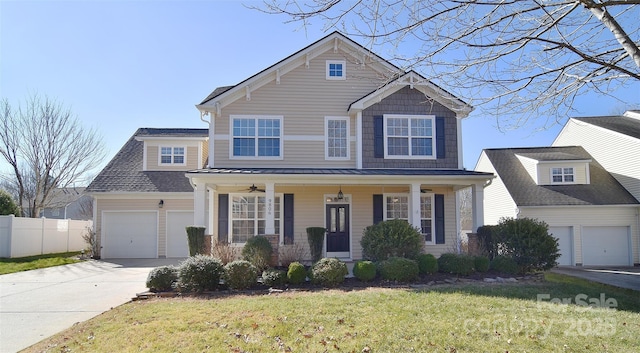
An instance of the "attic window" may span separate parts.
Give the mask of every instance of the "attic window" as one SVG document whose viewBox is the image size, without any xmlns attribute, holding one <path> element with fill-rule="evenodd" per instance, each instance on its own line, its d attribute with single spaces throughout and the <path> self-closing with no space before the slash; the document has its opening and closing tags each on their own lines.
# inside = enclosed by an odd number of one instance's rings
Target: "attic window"
<svg viewBox="0 0 640 353">
<path fill-rule="evenodd" d="M 185 147 L 166 147 L 162 146 L 164 147 L 160 147 L 160 165 L 185 165 Z"/>
<path fill-rule="evenodd" d="M 326 80 L 346 80 L 346 62 L 337 60 L 326 60 Z"/>
<path fill-rule="evenodd" d="M 572 167 L 565 167 L 563 168 L 553 168 L 551 169 L 552 177 L 552 182 L 555 183 L 573 183 L 575 179 L 574 178 L 574 168 Z"/>
</svg>

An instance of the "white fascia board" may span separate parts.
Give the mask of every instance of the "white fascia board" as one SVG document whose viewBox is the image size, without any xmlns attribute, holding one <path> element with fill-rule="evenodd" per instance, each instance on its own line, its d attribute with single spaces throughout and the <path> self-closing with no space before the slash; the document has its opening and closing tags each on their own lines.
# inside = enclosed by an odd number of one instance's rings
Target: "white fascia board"
<svg viewBox="0 0 640 353">
<path fill-rule="evenodd" d="M 156 198 L 169 199 L 187 199 L 192 198 L 193 192 L 91 192 L 87 194 L 97 199 L 103 200 L 110 199 L 152 199 Z"/>
<path fill-rule="evenodd" d="M 173 141 L 177 140 L 184 141 L 206 141 L 210 138 L 205 136 L 201 137 L 192 137 L 170 136 L 136 136 L 135 139 L 137 141 Z"/>
</svg>

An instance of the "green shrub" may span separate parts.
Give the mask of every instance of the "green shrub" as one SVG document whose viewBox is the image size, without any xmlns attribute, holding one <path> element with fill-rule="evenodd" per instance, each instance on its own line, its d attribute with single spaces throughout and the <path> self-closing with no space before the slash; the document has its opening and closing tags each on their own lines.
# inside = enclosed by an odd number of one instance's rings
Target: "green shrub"
<svg viewBox="0 0 640 353">
<path fill-rule="evenodd" d="M 319 284 L 325 286 L 335 286 L 343 282 L 347 274 L 348 276 L 348 270 L 345 263 L 336 258 L 324 258 L 312 265 L 311 272 L 312 276 L 311 276 L 313 283 Z"/>
<path fill-rule="evenodd" d="M 496 233 L 497 226 L 493 225 L 486 225 L 484 226 L 478 227 L 477 232 L 476 232 L 480 249 L 491 259 L 498 255 L 497 250 L 498 245 L 495 243 L 496 237 L 494 234 Z"/>
<path fill-rule="evenodd" d="M 464 254 L 446 253 L 441 255 L 438 259 L 438 267 L 440 272 L 452 274 L 457 275 L 461 275 L 465 276 L 470 274 L 474 272 L 474 257 Z"/>
<path fill-rule="evenodd" d="M 364 282 L 373 280 L 376 276 L 376 267 L 374 263 L 370 261 L 362 260 L 364 261 L 359 261 L 354 264 L 353 271 L 353 275 L 359 280 Z"/>
<path fill-rule="evenodd" d="M 273 249 L 268 239 L 264 236 L 255 236 L 248 239 L 242 250 L 243 259 L 253 264 L 259 271 L 263 271 L 264 269 L 268 268 L 271 262 L 271 258 L 273 253 Z"/>
<path fill-rule="evenodd" d="M 490 261 L 488 257 L 484 256 L 475 256 L 474 259 L 474 267 L 475 271 L 483 273 L 488 271 L 490 266 Z"/>
<path fill-rule="evenodd" d="M 492 270 L 496 271 L 501 273 L 514 274 L 518 273 L 519 269 L 518 264 L 512 258 L 505 256 L 496 256 L 491 262 L 490 266 Z"/>
<path fill-rule="evenodd" d="M 249 262 L 245 260 L 237 260 L 232 262 L 231 262 L 224 266 L 224 270 L 225 270 L 223 278 L 230 289 L 234 289 L 239 290 L 249 288 L 257 283 L 257 268 Z"/>
<path fill-rule="evenodd" d="M 272 269 L 267 269 L 263 271 L 262 276 L 263 284 L 270 287 L 278 287 L 286 284 L 287 280 L 287 274 L 284 270 Z"/>
<path fill-rule="evenodd" d="M 326 231 L 326 229 L 322 227 L 306 227 L 307 236 L 310 248 L 311 258 L 314 263 L 320 260 L 322 256 L 322 251 L 324 243 L 324 239 Z"/>
<path fill-rule="evenodd" d="M 203 291 L 214 290 L 218 287 L 221 278 L 224 272 L 224 269 L 221 261 L 210 256 L 200 255 L 195 255 L 197 256 L 190 257 L 183 261 L 179 267 L 178 276 L 180 287 L 187 290 Z"/>
<path fill-rule="evenodd" d="M 301 263 L 297 262 L 292 262 L 289 266 L 287 274 L 287 278 L 289 283 L 294 284 L 301 284 L 305 282 L 307 276 L 307 272 L 305 268 Z"/>
<path fill-rule="evenodd" d="M 13 198 L 9 193 L 4 190 L 0 189 L 0 215 L 10 215 L 12 214 L 18 217 L 21 216 L 20 208 L 16 203 Z"/>
<path fill-rule="evenodd" d="M 178 277 L 178 269 L 174 266 L 161 266 L 155 268 L 151 270 L 147 278 L 146 285 L 150 290 L 154 292 L 167 291 L 171 291 L 173 288 L 173 284 L 177 281 Z"/>
<path fill-rule="evenodd" d="M 515 219 L 511 218 L 502 218 L 497 226 L 496 234 L 499 242 L 498 254 L 512 258 L 519 267 L 519 273 L 525 273 L 542 270 L 548 270 L 552 268 L 556 265 L 556 261 L 560 256 L 557 239 L 548 234 L 548 226 L 545 222 L 534 219 L 526 218 Z"/>
<path fill-rule="evenodd" d="M 360 241 L 363 251 L 363 257 L 368 260 L 375 261 L 382 261 L 392 257 L 416 258 L 421 252 L 424 241 L 423 237 L 417 229 L 412 227 L 408 222 L 404 220 L 395 219 L 393 220 L 383 221 L 365 228 L 361 242 Z"/>
<path fill-rule="evenodd" d="M 419 274 L 419 267 L 417 262 L 410 259 L 398 257 L 392 257 L 379 263 L 379 268 L 382 279 L 386 280 L 402 282 L 410 282 L 416 280 Z"/>
<path fill-rule="evenodd" d="M 417 260 L 419 267 L 419 274 L 433 274 L 438 272 L 438 263 L 436 257 L 431 254 L 421 254 L 417 256 Z"/>
<path fill-rule="evenodd" d="M 188 244 L 189 248 L 190 256 L 194 256 L 199 254 L 203 255 L 205 252 L 205 233 L 206 227 L 188 226 L 187 225 L 186 229 Z"/>
</svg>

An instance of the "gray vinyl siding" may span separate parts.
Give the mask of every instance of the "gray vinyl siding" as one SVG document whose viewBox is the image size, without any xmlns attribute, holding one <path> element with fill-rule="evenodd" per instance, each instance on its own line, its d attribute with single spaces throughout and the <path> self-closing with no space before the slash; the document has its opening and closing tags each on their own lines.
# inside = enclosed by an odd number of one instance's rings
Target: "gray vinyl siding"
<svg viewBox="0 0 640 353">
<path fill-rule="evenodd" d="M 380 102 L 364 110 L 362 115 L 363 137 L 363 168 L 429 168 L 458 169 L 458 162 L 457 123 L 456 114 L 439 103 L 428 100 L 423 93 L 418 90 L 406 87 L 387 97 Z M 425 160 L 397 159 L 374 158 L 374 117 L 386 114 L 408 114 L 431 115 L 445 118 L 445 158 L 441 159 Z"/>
<path fill-rule="evenodd" d="M 250 101 L 243 97 L 223 108 L 220 117 L 215 118 L 215 167 L 273 167 L 274 163 L 282 167 L 304 167 L 355 168 L 355 140 L 351 138 L 355 135 L 356 122 L 354 114 L 350 119 L 350 161 L 327 161 L 324 156 L 325 116 L 333 116 L 344 117 L 348 116 L 347 110 L 350 104 L 384 84 L 384 79 L 376 72 L 367 66 L 363 67 L 353 63 L 349 55 L 340 51 L 335 53 L 331 50 L 311 60 L 308 68 L 303 64 L 281 77 L 279 85 L 275 80 L 250 93 Z M 231 115 L 270 115 L 283 117 L 283 160 L 234 160 L 229 158 L 230 120 Z M 346 60 L 346 80 L 326 80 L 326 60 Z M 309 136 L 310 141 L 300 141 Z M 286 140 L 293 135 L 294 140 Z"/>
</svg>

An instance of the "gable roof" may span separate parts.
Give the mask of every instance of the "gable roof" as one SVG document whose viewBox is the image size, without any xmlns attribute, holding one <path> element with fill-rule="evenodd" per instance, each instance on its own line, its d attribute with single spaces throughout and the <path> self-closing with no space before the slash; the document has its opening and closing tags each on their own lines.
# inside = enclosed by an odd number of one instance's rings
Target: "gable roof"
<svg viewBox="0 0 640 353">
<path fill-rule="evenodd" d="M 609 116 L 587 117 L 576 117 L 571 119 L 573 119 L 594 125 L 632 137 L 640 140 L 640 119 L 631 117 L 626 114 L 622 116 Z"/>
<path fill-rule="evenodd" d="M 445 90 L 439 87 L 413 71 L 405 72 L 398 67 L 354 41 L 339 32 L 335 31 L 293 54 L 235 85 L 218 87 L 205 98 L 201 103 L 195 106 L 203 113 L 208 112 L 217 113 L 224 106 L 246 94 L 247 90 L 252 91 L 278 78 L 301 65 L 308 65 L 310 60 L 330 49 L 336 50 L 341 49 L 348 52 L 361 63 L 368 65 L 388 79 L 379 89 L 367 95 L 363 99 L 385 93 L 389 87 L 401 84 L 400 88 L 409 85 L 413 85 L 424 88 L 424 92 L 432 93 L 430 97 L 466 117 L 473 108 L 469 105 Z M 350 105 L 349 110 L 363 100 L 361 99 Z M 418 78 L 415 82 L 409 82 L 408 79 Z"/>
<path fill-rule="evenodd" d="M 185 175 L 185 171 L 143 171 L 143 150 L 144 142 L 139 140 L 140 137 L 201 137 L 208 136 L 208 129 L 173 129 L 151 128 L 140 128 L 133 135 L 100 173 L 94 179 L 85 191 L 91 193 L 104 193 L 111 192 L 115 193 L 140 192 L 193 192 L 193 189 Z"/>
<path fill-rule="evenodd" d="M 492 149 L 485 149 L 484 152 L 489 159 L 517 206 L 550 206 L 573 205 L 635 205 L 639 202 L 612 176 L 580 146 L 563 147 L 514 148 Z M 519 160 L 516 155 L 528 155 L 526 154 L 569 159 L 552 159 L 556 160 L 578 160 L 589 160 L 590 184 L 552 185 L 537 185 Z"/>
</svg>

